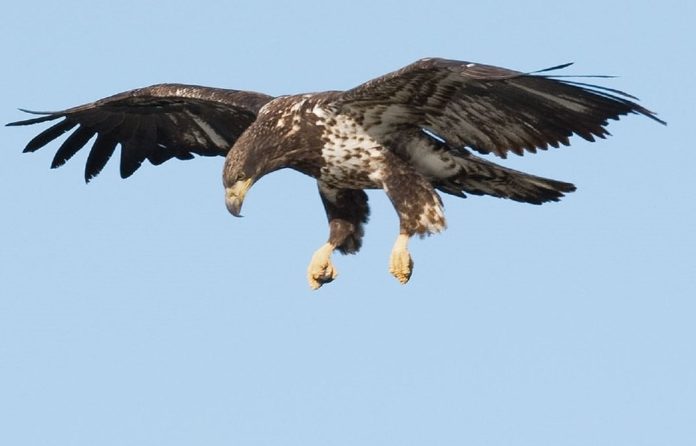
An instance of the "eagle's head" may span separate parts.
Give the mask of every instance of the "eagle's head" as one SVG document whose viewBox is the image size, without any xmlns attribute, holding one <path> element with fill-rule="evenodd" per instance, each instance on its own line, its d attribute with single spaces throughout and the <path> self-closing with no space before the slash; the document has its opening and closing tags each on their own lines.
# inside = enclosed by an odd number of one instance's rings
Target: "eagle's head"
<svg viewBox="0 0 696 446">
<path fill-rule="evenodd" d="M 321 153 L 321 130 L 315 126 L 301 126 L 305 122 L 310 122 L 309 118 L 302 114 L 312 107 L 302 105 L 308 100 L 306 95 L 274 98 L 259 111 L 259 118 L 248 127 L 234 144 L 226 156 L 223 178 L 226 194 L 226 205 L 231 214 L 239 217 L 244 198 L 251 186 L 263 176 L 276 170 L 289 167 L 313 176 L 319 173 Z"/>
<path fill-rule="evenodd" d="M 261 167 L 257 158 L 248 155 L 248 150 L 241 150 L 247 147 L 238 147 L 236 143 L 226 158 L 223 176 L 223 181 L 225 188 L 225 200 L 228 211 L 233 215 L 237 217 L 241 217 L 241 209 L 246 194 L 253 184 L 262 176 L 266 173 Z"/>
<path fill-rule="evenodd" d="M 228 211 L 236 217 L 241 217 L 240 211 L 246 194 L 255 182 L 265 175 L 285 166 L 285 158 L 282 150 L 279 150 L 282 145 L 277 139 L 271 140 L 265 136 L 268 132 L 261 126 L 253 125 L 243 133 L 227 154 L 223 174 L 223 181 L 225 189 L 225 198 Z"/>
<path fill-rule="evenodd" d="M 225 199 L 227 208 L 230 213 L 236 217 L 242 217 L 241 210 L 245 195 L 253 183 L 253 179 L 241 177 L 241 178 L 237 180 L 230 186 L 226 187 Z"/>
</svg>

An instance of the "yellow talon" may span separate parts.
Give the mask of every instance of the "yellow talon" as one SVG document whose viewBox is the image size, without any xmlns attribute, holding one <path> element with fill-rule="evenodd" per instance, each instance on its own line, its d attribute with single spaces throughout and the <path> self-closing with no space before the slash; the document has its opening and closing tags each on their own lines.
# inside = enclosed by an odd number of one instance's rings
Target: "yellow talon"
<svg viewBox="0 0 696 446">
<path fill-rule="evenodd" d="M 314 253 L 307 270 L 307 277 L 310 287 L 315 290 L 319 289 L 323 285 L 332 281 L 336 278 L 338 274 L 330 259 L 332 253 L 335 248 L 335 246 L 329 243 L 326 243 Z"/>
<path fill-rule="evenodd" d="M 408 234 L 399 234 L 395 243 L 390 258 L 389 272 L 402 284 L 406 284 L 409 280 L 412 274 L 414 263 L 407 249 L 409 238 Z"/>
</svg>

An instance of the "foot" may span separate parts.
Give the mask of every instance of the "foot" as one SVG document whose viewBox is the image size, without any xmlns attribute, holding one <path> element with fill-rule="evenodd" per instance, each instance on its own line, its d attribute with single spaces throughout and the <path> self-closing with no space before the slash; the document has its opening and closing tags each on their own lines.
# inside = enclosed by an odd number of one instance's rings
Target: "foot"
<svg viewBox="0 0 696 446">
<path fill-rule="evenodd" d="M 320 288 L 324 284 L 331 282 L 337 277 L 337 272 L 332 263 L 330 258 L 332 253 L 335 248 L 332 244 L 326 243 L 314 253 L 307 270 L 307 276 L 310 287 L 315 290 Z"/>
<path fill-rule="evenodd" d="M 400 234 L 396 241 L 390 257 L 390 261 L 389 272 L 402 284 L 407 283 L 411 277 L 414 263 L 407 249 L 407 245 L 409 238 L 409 236 L 405 234 Z"/>
</svg>

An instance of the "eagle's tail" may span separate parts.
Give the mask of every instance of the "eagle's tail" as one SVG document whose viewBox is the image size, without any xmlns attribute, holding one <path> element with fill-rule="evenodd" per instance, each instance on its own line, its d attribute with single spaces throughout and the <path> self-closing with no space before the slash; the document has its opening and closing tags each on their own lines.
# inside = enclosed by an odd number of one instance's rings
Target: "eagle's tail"
<svg viewBox="0 0 696 446">
<path fill-rule="evenodd" d="M 462 168 L 459 174 L 437 185 L 438 189 L 444 192 L 459 196 L 463 196 L 467 193 L 478 195 L 488 195 L 533 204 L 540 204 L 550 201 L 559 201 L 565 194 L 577 190 L 573 184 L 536 176 L 497 165 L 484 159 L 469 153 L 466 153 L 456 159 Z"/>
</svg>

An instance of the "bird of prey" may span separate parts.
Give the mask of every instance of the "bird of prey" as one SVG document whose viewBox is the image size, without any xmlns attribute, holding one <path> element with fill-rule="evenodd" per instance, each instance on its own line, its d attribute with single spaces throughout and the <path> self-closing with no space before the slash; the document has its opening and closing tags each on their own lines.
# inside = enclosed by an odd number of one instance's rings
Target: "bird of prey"
<svg viewBox="0 0 696 446">
<path fill-rule="evenodd" d="M 223 178 L 227 210 L 238 217 L 248 189 L 265 174 L 287 167 L 314 178 L 328 218 L 329 238 L 313 255 L 306 274 L 310 287 L 317 289 L 338 275 L 330 259 L 334 250 L 351 255 L 360 249 L 369 211 L 366 189 L 384 189 L 399 217 L 399 231 L 389 261 L 389 271 L 402 284 L 410 279 L 414 264 L 406 247 L 410 238 L 440 232 L 446 227 L 440 192 L 456 196 L 487 195 L 533 204 L 556 201 L 576 188 L 573 184 L 545 178 L 506 168 L 476 155 L 492 153 L 504 159 L 509 152 L 519 155 L 568 144 L 573 134 L 590 141 L 607 136 L 607 122 L 628 114 L 640 114 L 664 124 L 654 113 L 638 104 L 636 98 L 620 91 L 547 74 L 568 64 L 530 73 L 475 63 L 427 57 L 346 91 L 332 91 L 274 97 L 260 93 L 180 84 L 161 84 L 125 92 L 98 101 L 57 112 L 30 112 L 41 116 L 8 124 L 15 127 L 61 119 L 31 140 L 23 151 L 31 153 L 70 131 L 55 154 L 51 167 L 60 167 L 96 135 L 86 160 L 85 181 L 97 176 L 120 144 L 120 175 L 126 179 L 147 160 L 156 166 L 172 158 L 191 159 L 194 155 L 225 156 Z"/>
</svg>

